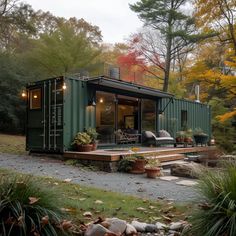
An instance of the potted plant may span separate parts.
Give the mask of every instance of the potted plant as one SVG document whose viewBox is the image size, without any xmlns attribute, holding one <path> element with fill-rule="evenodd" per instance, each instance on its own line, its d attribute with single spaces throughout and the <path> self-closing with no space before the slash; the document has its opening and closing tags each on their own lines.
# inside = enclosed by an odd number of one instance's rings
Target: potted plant
<svg viewBox="0 0 236 236">
<path fill-rule="evenodd" d="M 204 145 L 206 145 L 208 140 L 208 135 L 206 133 L 205 134 L 201 128 L 197 128 L 194 130 L 194 134 L 193 135 L 196 145 L 201 144 L 201 146 Z"/>
<path fill-rule="evenodd" d="M 85 132 L 78 132 L 75 137 L 72 143 L 72 145 L 76 145 L 77 147 L 77 151 L 82 152 L 88 152 L 92 150 L 92 143 L 91 145 L 92 140 L 90 136 L 91 135 L 89 135 Z"/>
<path fill-rule="evenodd" d="M 156 178 L 156 177 L 161 175 L 161 170 L 160 163 L 158 159 L 148 159 L 147 164 L 145 166 L 145 172 L 147 173 L 147 177 L 150 178 Z"/>
<path fill-rule="evenodd" d="M 98 142 L 97 138 L 99 134 L 97 133 L 95 128 L 91 128 L 91 127 L 87 129 L 86 132 L 90 137 L 92 141 L 91 143 L 92 145 L 92 151 L 96 150 L 97 148 Z"/>
<path fill-rule="evenodd" d="M 130 173 L 139 174 L 145 173 L 145 167 L 144 169 L 146 162 L 145 157 L 139 154 L 135 154 L 132 159 L 133 159 L 131 167 L 132 167 L 130 171 Z"/>
<path fill-rule="evenodd" d="M 184 142 L 185 132 L 186 131 L 178 131 L 176 134 L 176 142 L 179 143 L 183 143 Z"/>
<path fill-rule="evenodd" d="M 185 143 L 192 143 L 193 142 L 192 135 L 192 130 L 191 129 L 187 129 L 189 130 L 185 131 L 184 140 Z"/>
</svg>

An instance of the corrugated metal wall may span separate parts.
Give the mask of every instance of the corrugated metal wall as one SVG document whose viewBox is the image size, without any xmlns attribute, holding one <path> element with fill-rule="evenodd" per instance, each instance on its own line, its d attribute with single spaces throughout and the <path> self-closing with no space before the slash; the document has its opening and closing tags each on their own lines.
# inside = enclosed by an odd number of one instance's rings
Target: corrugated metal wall
<svg viewBox="0 0 236 236">
<path fill-rule="evenodd" d="M 95 127 L 95 107 L 89 106 L 88 107 L 88 103 L 90 95 L 87 86 L 86 82 L 81 81 L 76 79 L 66 78 L 65 81 L 67 88 L 64 93 L 64 150 L 67 150 L 71 148 L 71 143 L 76 133 L 84 131 L 85 128 L 90 127 Z"/>
<path fill-rule="evenodd" d="M 159 109 L 163 110 L 166 107 L 164 113 L 159 115 L 159 125 L 160 129 L 164 129 L 169 131 L 174 137 L 176 136 L 176 132 L 182 130 L 181 123 L 181 110 L 183 110 L 187 111 L 187 127 L 192 129 L 193 130 L 196 128 L 201 128 L 204 132 L 208 134 L 209 138 L 211 135 L 211 112 L 210 107 L 204 104 L 186 100 L 180 99 L 176 99 L 174 98 L 172 102 L 171 101 L 167 107 L 166 106 L 168 102 L 169 102 L 169 99 L 162 99 L 161 104 L 161 108 Z"/>
</svg>

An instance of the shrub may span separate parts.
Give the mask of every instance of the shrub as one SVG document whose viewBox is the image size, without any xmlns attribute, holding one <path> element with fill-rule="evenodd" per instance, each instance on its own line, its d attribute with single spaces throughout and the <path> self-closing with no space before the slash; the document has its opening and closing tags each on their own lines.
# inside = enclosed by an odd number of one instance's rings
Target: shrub
<svg viewBox="0 0 236 236">
<path fill-rule="evenodd" d="M 201 175 L 200 182 L 198 187 L 205 201 L 203 204 L 199 204 L 199 208 L 193 216 L 193 226 L 192 230 L 194 235 L 198 236 L 235 236 L 236 234 L 236 161 L 228 161 L 224 163 L 224 169 L 220 171 L 208 171 L 202 174 Z"/>
<path fill-rule="evenodd" d="M 56 194 L 51 190 L 47 190 L 33 180 L 35 179 L 30 176 L 24 177 L 16 176 L 9 178 L 9 175 L 5 176 L 0 176 L 0 235 L 37 235 L 42 235 L 46 236 L 53 235 L 66 235 L 62 228 L 61 224 L 62 214 L 60 208 L 59 209 L 60 204 L 57 199 Z"/>
</svg>

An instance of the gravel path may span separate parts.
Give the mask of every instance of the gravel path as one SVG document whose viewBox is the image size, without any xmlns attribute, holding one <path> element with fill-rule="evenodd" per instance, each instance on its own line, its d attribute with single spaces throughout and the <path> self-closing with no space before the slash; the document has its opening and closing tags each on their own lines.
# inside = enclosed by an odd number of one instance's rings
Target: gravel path
<svg viewBox="0 0 236 236">
<path fill-rule="evenodd" d="M 175 183 L 180 180 L 172 181 L 166 181 L 158 179 L 148 179 L 143 175 L 135 175 L 123 173 L 109 173 L 98 171 L 93 171 L 73 166 L 65 165 L 63 161 L 56 159 L 46 157 L 30 156 L 20 156 L 0 153 L 0 168 L 3 168 L 15 170 L 19 172 L 27 173 L 40 176 L 51 176 L 63 180 L 67 178 L 72 179 L 72 182 L 82 185 L 90 186 L 108 190 L 115 192 L 132 195 L 144 198 L 155 199 L 162 197 L 180 202 L 192 201 L 192 200 L 196 199 L 197 194 L 192 187 L 182 186 Z"/>
</svg>

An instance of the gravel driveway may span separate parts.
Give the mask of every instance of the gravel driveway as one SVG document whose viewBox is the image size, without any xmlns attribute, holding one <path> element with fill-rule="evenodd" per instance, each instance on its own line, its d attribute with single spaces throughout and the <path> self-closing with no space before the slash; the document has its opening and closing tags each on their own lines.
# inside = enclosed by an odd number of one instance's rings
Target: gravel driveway
<svg viewBox="0 0 236 236">
<path fill-rule="evenodd" d="M 115 192 L 132 195 L 144 198 L 155 199 L 162 197 L 180 202 L 192 201 L 198 196 L 194 188 L 185 186 L 177 185 L 176 182 L 183 179 L 183 178 L 173 181 L 166 181 L 158 179 L 148 179 L 143 175 L 135 175 L 123 173 L 109 173 L 98 171 L 93 171 L 78 167 L 65 165 L 63 161 L 53 158 L 33 156 L 20 156 L 0 153 L 0 168 L 16 170 L 16 171 L 41 176 L 51 176 L 63 180 L 67 178 L 72 179 L 72 182 L 82 185 L 90 186 L 108 190 Z"/>
</svg>

